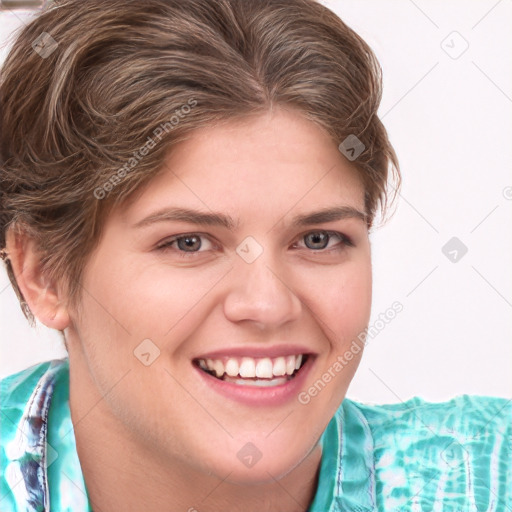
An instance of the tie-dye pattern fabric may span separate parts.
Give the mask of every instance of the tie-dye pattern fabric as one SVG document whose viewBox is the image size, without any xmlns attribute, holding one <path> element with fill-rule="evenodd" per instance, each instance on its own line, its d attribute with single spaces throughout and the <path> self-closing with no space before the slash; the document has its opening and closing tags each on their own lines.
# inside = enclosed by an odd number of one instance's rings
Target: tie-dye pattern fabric
<svg viewBox="0 0 512 512">
<path fill-rule="evenodd" d="M 494 397 L 462 395 L 446 402 L 432 404 L 417 397 L 402 403 L 387 405 L 369 405 L 345 399 L 320 439 L 323 451 L 317 491 L 308 512 L 512 512 L 512 400 Z M 1 410 L 0 437 L 1 443 L 0 512 L 27 511 L 92 512 L 76 449 L 74 432 L 69 409 L 69 360 L 63 359 L 39 364 L 3 379 L 0 384 Z"/>
</svg>

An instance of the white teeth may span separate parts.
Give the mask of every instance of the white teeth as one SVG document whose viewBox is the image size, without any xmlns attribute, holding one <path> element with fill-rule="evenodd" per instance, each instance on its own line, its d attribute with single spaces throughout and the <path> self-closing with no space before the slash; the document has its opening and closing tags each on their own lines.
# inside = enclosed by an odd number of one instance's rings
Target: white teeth
<svg viewBox="0 0 512 512">
<path fill-rule="evenodd" d="M 279 385 L 283 384 L 287 382 L 288 378 L 283 377 L 275 378 L 271 380 L 267 379 L 256 379 L 252 380 L 240 378 L 234 378 L 228 377 L 224 380 L 234 383 L 238 385 L 246 386 L 261 387 L 270 387 Z"/>
<path fill-rule="evenodd" d="M 259 360 L 256 366 L 256 377 L 260 378 L 264 378 L 271 379 L 273 376 L 273 369 L 272 360 L 269 358 L 265 358 L 260 360 Z"/>
<path fill-rule="evenodd" d="M 284 357 L 278 357 L 278 358 L 274 360 L 273 369 L 273 374 L 277 376 L 282 376 L 286 374 L 286 361 Z"/>
<path fill-rule="evenodd" d="M 245 378 L 252 378 L 256 377 L 256 368 L 254 359 L 248 357 L 244 357 L 241 362 L 239 372 L 240 377 Z"/>
<path fill-rule="evenodd" d="M 223 376 L 225 371 L 224 366 L 224 365 L 221 360 L 214 360 L 213 365 L 213 370 L 214 370 L 217 377 L 219 378 Z"/>
<path fill-rule="evenodd" d="M 226 373 L 230 376 L 232 377 L 236 377 L 238 375 L 239 371 L 239 365 L 237 360 L 233 358 L 231 358 L 226 362 L 225 369 Z"/>
<path fill-rule="evenodd" d="M 286 359 L 286 372 L 288 375 L 292 375 L 294 373 L 295 369 L 295 356 L 287 356 Z"/>
<path fill-rule="evenodd" d="M 297 370 L 299 370 L 303 361 L 303 354 L 296 355 L 282 356 L 273 359 L 268 357 L 262 358 L 243 357 L 241 358 L 231 357 L 226 360 L 220 359 L 198 359 L 198 365 L 204 370 L 209 371 L 215 374 L 217 378 L 223 378 L 230 381 L 239 381 L 238 376 L 242 379 L 265 379 L 266 383 L 270 382 L 275 383 L 267 385 L 277 385 L 277 381 L 283 381 L 274 377 L 284 377 L 284 381 Z"/>
</svg>

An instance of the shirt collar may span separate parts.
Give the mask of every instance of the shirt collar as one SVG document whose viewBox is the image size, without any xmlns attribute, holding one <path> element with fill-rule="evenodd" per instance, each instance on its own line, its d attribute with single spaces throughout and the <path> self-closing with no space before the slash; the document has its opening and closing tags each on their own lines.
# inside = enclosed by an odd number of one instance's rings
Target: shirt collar
<svg viewBox="0 0 512 512">
<path fill-rule="evenodd" d="M 349 510 L 353 512 L 370 512 L 376 510 L 376 493 L 375 474 L 373 456 L 374 450 L 373 439 L 368 422 L 358 407 L 356 403 L 346 398 L 342 403 L 329 423 L 320 440 L 322 447 L 322 458 L 316 495 L 310 507 L 308 512 L 343 512 Z"/>
<path fill-rule="evenodd" d="M 30 512 L 56 510 L 72 510 L 76 512 L 87 512 L 91 510 L 77 453 L 73 426 L 71 420 L 69 406 L 69 359 L 50 361 L 46 370 L 39 379 L 27 402 L 22 415 L 18 423 L 15 436 L 6 446 L 6 455 L 10 461 L 5 470 L 5 477 L 19 510 Z"/>
</svg>

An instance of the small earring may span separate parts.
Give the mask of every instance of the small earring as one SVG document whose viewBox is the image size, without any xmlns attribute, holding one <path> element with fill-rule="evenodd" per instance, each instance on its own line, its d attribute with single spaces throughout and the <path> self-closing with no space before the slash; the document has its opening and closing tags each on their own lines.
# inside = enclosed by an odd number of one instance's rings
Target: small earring
<svg viewBox="0 0 512 512">
<path fill-rule="evenodd" d="M 4 260 L 5 262 L 8 258 L 9 259 L 8 253 L 5 248 L 2 248 L 0 251 L 0 259 Z"/>
</svg>

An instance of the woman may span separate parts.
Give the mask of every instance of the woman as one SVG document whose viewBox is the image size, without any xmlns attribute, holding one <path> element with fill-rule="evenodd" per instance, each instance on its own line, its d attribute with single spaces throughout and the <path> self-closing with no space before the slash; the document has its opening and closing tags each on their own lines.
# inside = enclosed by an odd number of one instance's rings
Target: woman
<svg viewBox="0 0 512 512">
<path fill-rule="evenodd" d="M 0 92 L 3 121 L 1 152 L 0 246 L 9 276 L 28 320 L 35 318 L 62 333 L 70 358 L 39 364 L 2 380 L 2 510 L 300 511 L 427 510 L 503 510 L 512 506 L 510 486 L 510 404 L 504 399 L 466 395 L 438 405 L 418 399 L 390 406 L 368 406 L 344 398 L 362 356 L 371 303 L 371 260 L 369 233 L 379 207 L 386 211 L 388 172 L 394 173 L 396 194 L 400 179 L 396 155 L 376 114 L 381 96 L 380 68 L 369 46 L 334 14 L 314 0 L 68 1 L 45 12 L 22 31 L 4 65 Z"/>
</svg>

